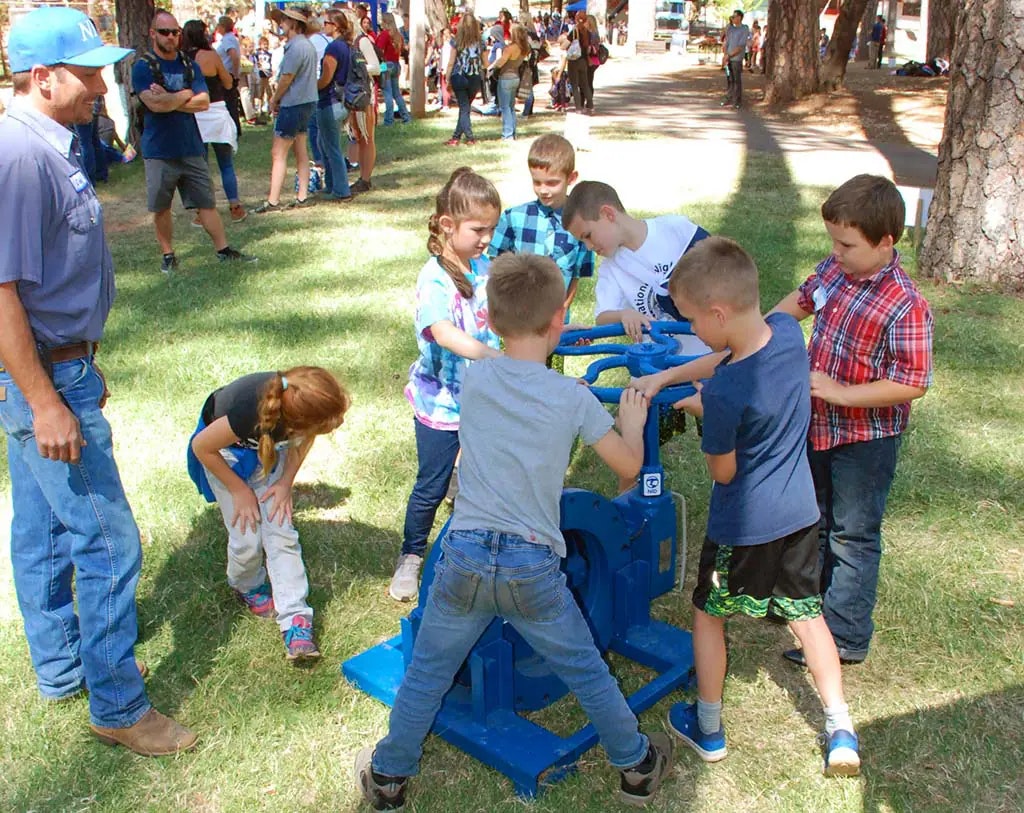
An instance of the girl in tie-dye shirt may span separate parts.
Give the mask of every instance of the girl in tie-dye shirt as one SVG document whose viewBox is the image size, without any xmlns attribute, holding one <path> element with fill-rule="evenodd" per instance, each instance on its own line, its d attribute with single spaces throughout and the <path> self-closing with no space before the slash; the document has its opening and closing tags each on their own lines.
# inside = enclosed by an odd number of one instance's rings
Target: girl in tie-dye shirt
<svg viewBox="0 0 1024 813">
<path fill-rule="evenodd" d="M 489 244 L 502 206 L 495 186 L 468 168 L 457 169 L 436 198 L 436 210 L 429 222 L 428 249 L 432 255 L 418 275 L 415 325 L 419 356 L 412 365 L 405 393 L 413 408 L 419 472 L 407 506 L 402 549 L 389 590 L 392 597 L 403 602 L 414 599 L 418 592 L 419 573 L 436 512 L 446 493 L 459 450 L 459 400 L 464 374 L 471 361 L 498 355 L 499 339 L 488 327 L 485 287 L 487 260 L 481 256 Z"/>
</svg>

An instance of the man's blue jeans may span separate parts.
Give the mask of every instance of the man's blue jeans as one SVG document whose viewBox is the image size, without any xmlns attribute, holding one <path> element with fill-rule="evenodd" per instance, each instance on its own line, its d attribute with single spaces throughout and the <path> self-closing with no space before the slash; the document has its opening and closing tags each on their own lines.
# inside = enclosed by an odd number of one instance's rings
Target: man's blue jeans
<svg viewBox="0 0 1024 813">
<path fill-rule="evenodd" d="M 417 477 L 407 505 L 403 534 L 402 554 L 425 556 L 428 537 L 433 525 L 437 510 L 446 495 L 460 447 L 458 431 L 430 428 L 414 418 L 418 465 Z"/>
<path fill-rule="evenodd" d="M 838 446 L 824 451 L 808 450 L 821 518 L 819 527 L 822 591 L 824 598 L 823 614 L 834 639 L 841 658 L 861 661 L 867 656 L 874 627 L 872 615 L 876 600 L 880 561 L 882 552 L 881 524 L 895 471 L 901 437 L 896 436 Z"/>
<path fill-rule="evenodd" d="M 611 764 L 620 770 L 640 764 L 648 750 L 648 739 L 638 731 L 638 722 L 597 648 L 585 620 L 560 571 L 560 558 L 547 546 L 530 543 L 516 535 L 483 530 L 451 532 L 445 540 L 442 557 L 438 560 L 412 657 L 391 713 L 388 735 L 376 745 L 372 770 L 387 776 L 410 776 L 417 773 L 423 744 L 445 695 L 470 650 L 496 614 L 506 618 L 576 696 L 594 725 Z"/>
<path fill-rule="evenodd" d="M 338 102 L 329 107 L 317 108 L 314 118 L 318 121 L 319 147 L 324 159 L 324 167 L 325 171 L 324 186 L 325 193 L 336 198 L 348 198 L 351 194 L 345 157 L 340 145 L 340 125 L 347 117 L 348 112 L 342 103 Z"/>
<path fill-rule="evenodd" d="M 516 117 L 515 108 L 516 96 L 520 83 L 519 76 L 500 76 L 498 80 L 497 95 L 497 101 L 501 116 L 502 124 L 502 139 L 509 139 L 514 138 L 516 133 Z"/>
<path fill-rule="evenodd" d="M 386 72 L 381 78 L 381 83 L 384 95 L 385 109 L 383 124 L 388 127 L 393 124 L 395 110 L 403 121 L 409 121 L 411 117 L 401 92 L 399 79 L 402 66 L 397 62 L 386 62 Z"/>
<path fill-rule="evenodd" d="M 76 416 L 86 442 L 77 465 L 48 460 L 39 456 L 30 408 L 7 371 L 0 372 L 0 385 L 7 390 L 0 404 L 0 419 L 6 432 L 13 505 L 11 552 L 14 580 L 30 652 L 41 694 L 56 700 L 79 692 L 88 683 L 91 723 L 106 727 L 129 727 L 151 708 L 133 654 L 137 633 L 135 592 L 142 564 L 139 533 L 121 483 L 113 454 L 111 430 L 98 405 L 105 386 L 90 360 L 81 359 L 54 364 L 54 384 Z"/>
</svg>

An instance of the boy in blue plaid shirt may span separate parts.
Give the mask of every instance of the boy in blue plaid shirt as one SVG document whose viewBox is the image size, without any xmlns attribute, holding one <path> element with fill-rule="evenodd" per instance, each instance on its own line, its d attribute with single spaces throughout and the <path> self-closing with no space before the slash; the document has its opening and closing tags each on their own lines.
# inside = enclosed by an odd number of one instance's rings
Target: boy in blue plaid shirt
<svg viewBox="0 0 1024 813">
<path fill-rule="evenodd" d="M 528 154 L 528 164 L 537 200 L 507 209 L 500 216 L 487 255 L 492 258 L 507 252 L 545 255 L 554 260 L 562 274 L 566 285 L 566 323 L 569 323 L 569 308 L 575 296 L 579 278 L 593 276 L 594 255 L 583 243 L 571 235 L 562 223 L 562 210 L 568 195 L 568 188 L 577 178 L 575 167 L 575 152 L 570 142 L 560 135 L 548 134 L 535 139 Z"/>
</svg>

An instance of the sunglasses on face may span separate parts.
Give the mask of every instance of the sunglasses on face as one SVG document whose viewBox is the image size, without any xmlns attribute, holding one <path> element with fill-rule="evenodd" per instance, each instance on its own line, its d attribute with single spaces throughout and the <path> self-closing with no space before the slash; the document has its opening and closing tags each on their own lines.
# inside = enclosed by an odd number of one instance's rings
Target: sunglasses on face
<svg viewBox="0 0 1024 813">
<path fill-rule="evenodd" d="M 175 28 L 159 28 L 155 30 L 159 34 L 165 36 L 177 36 L 181 34 L 181 29 Z"/>
</svg>

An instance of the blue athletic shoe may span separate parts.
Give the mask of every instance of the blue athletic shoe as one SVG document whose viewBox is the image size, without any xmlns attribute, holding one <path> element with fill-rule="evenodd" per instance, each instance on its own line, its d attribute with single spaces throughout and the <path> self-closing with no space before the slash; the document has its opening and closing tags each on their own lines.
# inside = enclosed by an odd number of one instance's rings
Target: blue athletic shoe
<svg viewBox="0 0 1024 813">
<path fill-rule="evenodd" d="M 858 739 L 855 733 L 839 729 L 830 736 L 826 735 L 826 751 L 823 772 L 825 776 L 858 776 L 860 769 L 860 761 L 858 749 Z"/>
<path fill-rule="evenodd" d="M 710 734 L 706 734 L 701 731 L 698 722 L 696 704 L 675 703 L 670 709 L 668 716 L 668 725 L 671 731 L 693 749 L 705 762 L 716 762 L 724 759 L 727 755 L 724 727 L 720 726 L 717 732 Z"/>
</svg>

